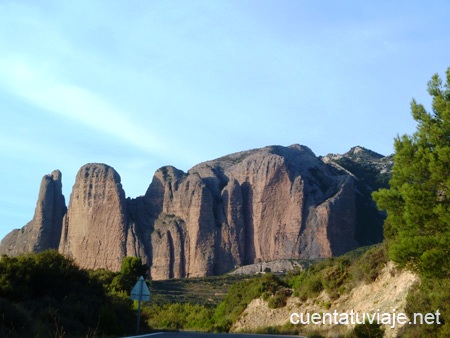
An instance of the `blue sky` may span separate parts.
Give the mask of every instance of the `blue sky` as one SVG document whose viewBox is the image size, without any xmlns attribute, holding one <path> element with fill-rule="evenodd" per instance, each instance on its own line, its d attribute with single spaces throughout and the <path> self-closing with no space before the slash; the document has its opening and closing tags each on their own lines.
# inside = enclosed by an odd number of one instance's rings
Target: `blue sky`
<svg viewBox="0 0 450 338">
<path fill-rule="evenodd" d="M 197 163 L 234 152 L 273 144 L 288 145 L 298 143 L 309 146 L 317 155 L 345 152 L 355 145 L 361 145 L 383 154 L 393 153 L 393 139 L 397 134 L 412 133 L 416 126 L 410 115 L 409 107 L 412 97 L 429 107 L 426 83 L 435 72 L 443 75 L 450 63 L 450 5 L 449 1 L 270 1 L 266 0 L 192 1 L 25 1 L 1 0 L 0 5 L 0 238 L 14 228 L 19 228 L 32 218 L 42 176 L 57 168 L 63 172 L 63 188 L 67 204 L 76 173 L 84 163 L 102 162 L 113 166 L 120 173 L 127 196 L 134 197 L 144 194 L 157 168 L 169 164 L 186 171 Z"/>
</svg>

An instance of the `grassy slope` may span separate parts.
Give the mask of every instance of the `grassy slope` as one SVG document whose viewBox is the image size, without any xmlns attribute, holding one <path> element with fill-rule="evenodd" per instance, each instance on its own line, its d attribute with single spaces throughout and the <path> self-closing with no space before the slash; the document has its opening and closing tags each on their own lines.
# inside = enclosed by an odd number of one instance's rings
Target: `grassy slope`
<svg viewBox="0 0 450 338">
<path fill-rule="evenodd" d="M 248 279 L 253 278 L 253 276 L 235 275 L 223 275 L 221 276 L 215 276 L 198 278 L 182 279 L 176 279 L 161 281 L 152 281 L 150 288 L 151 296 L 151 303 L 162 305 L 170 303 L 186 303 L 202 305 L 213 307 L 217 306 L 225 297 L 230 286 L 238 282 Z"/>
</svg>

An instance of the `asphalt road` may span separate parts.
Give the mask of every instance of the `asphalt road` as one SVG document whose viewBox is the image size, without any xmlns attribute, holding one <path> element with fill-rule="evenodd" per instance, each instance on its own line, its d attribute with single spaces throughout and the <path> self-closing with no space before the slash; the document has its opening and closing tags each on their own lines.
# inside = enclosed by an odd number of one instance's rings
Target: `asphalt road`
<svg viewBox="0 0 450 338">
<path fill-rule="evenodd" d="M 272 335 L 262 334 L 235 334 L 213 333 L 208 333 L 186 332 L 162 332 L 156 333 L 149 334 L 130 337 L 125 338 L 197 338 L 195 337 L 202 338 L 277 338 L 288 337 L 307 338 L 303 336 Z"/>
</svg>

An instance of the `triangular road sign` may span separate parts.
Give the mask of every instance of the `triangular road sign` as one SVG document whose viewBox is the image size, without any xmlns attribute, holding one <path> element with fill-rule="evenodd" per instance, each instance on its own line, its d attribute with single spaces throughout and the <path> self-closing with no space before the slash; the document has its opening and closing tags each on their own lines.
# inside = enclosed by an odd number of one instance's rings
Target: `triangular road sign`
<svg viewBox="0 0 450 338">
<path fill-rule="evenodd" d="M 150 300 L 150 292 L 145 282 L 143 277 L 141 276 L 133 288 L 130 296 L 131 300 L 135 300 L 148 301 Z"/>
</svg>

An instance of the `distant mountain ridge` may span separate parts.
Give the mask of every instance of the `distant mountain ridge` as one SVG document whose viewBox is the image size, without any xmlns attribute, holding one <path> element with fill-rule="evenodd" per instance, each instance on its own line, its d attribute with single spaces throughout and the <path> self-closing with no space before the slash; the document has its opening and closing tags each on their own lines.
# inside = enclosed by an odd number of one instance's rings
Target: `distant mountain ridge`
<svg viewBox="0 0 450 338">
<path fill-rule="evenodd" d="M 333 161 L 338 163 L 344 159 L 370 167 L 377 169 L 380 174 L 388 174 L 391 172 L 393 164 L 393 155 L 385 156 L 360 146 L 355 146 L 346 153 L 342 155 L 338 154 L 329 154 L 321 158 L 326 161 Z"/>
<path fill-rule="evenodd" d="M 0 242 L 0 254 L 16 255 L 25 252 L 37 252 L 50 248 L 58 249 L 62 253 L 73 258 L 81 267 L 93 269 L 98 268 L 119 269 L 124 256 L 139 256 L 149 265 L 152 279 L 162 279 L 214 275 L 225 273 L 236 267 L 257 262 L 285 259 L 303 259 L 324 258 L 341 254 L 357 247 L 382 241 L 383 214 L 378 212 L 370 196 L 371 192 L 386 184 L 392 164 L 391 159 L 361 147 L 355 147 L 343 155 L 330 154 L 324 157 L 317 157 L 308 147 L 296 144 L 288 147 L 272 146 L 235 153 L 196 165 L 186 173 L 168 165 L 157 170 L 145 194 L 134 199 L 126 198 L 117 171 L 105 164 L 92 163 L 84 166 L 78 172 L 67 208 L 61 189 L 61 174 L 58 170 L 43 178 L 33 220 L 21 229 L 13 230 Z"/>
</svg>

